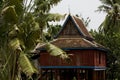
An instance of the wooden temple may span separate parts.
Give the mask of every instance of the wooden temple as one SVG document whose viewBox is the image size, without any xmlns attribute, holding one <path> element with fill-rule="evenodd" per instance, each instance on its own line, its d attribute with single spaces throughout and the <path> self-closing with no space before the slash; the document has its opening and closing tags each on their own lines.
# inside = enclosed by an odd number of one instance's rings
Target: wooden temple
<svg viewBox="0 0 120 80">
<path fill-rule="evenodd" d="M 56 37 L 51 43 L 57 46 L 63 50 L 70 56 L 71 60 L 71 62 L 69 63 L 65 62 L 65 61 L 57 57 L 52 56 L 45 50 L 44 45 L 40 45 L 35 49 L 40 51 L 39 55 L 40 54 L 38 61 L 39 61 L 39 65 L 41 76 L 40 80 L 105 80 L 106 61 L 106 55 L 107 51 L 104 47 L 99 44 L 95 42 L 93 38 L 87 30 L 82 21 L 77 17 L 70 15 L 68 15 L 63 25 L 61 30 L 60 31 L 56 36 Z"/>
</svg>

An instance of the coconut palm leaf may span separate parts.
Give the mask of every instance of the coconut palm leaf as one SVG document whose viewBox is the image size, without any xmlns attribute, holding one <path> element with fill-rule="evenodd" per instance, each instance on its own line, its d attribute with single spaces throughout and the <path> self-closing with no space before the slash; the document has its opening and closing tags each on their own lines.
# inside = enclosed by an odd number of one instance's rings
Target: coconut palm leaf
<svg viewBox="0 0 120 80">
<path fill-rule="evenodd" d="M 111 7 L 104 5 L 100 5 L 102 6 L 99 6 L 97 11 L 99 11 L 102 12 L 100 11 L 107 12 L 111 9 Z"/>
<path fill-rule="evenodd" d="M 101 3 L 105 5 L 112 6 L 113 2 L 113 0 L 100 0 Z"/>
<path fill-rule="evenodd" d="M 101 24 L 99 28 L 100 32 L 101 32 L 101 31 L 106 34 L 106 33 L 111 34 L 112 32 L 112 34 L 120 31 L 120 26 L 119 28 L 120 24 L 119 26 L 120 20 L 120 6 L 118 1 L 116 0 L 99 0 L 104 4 L 100 6 L 99 7 L 99 11 L 105 11 L 107 14 L 105 19 L 102 24 L 102 26 Z"/>
</svg>

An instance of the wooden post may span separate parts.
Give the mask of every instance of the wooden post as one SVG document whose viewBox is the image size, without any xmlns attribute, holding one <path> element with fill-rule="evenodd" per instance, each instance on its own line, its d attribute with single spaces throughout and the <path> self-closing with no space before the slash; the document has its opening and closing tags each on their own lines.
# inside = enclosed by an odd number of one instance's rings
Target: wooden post
<svg viewBox="0 0 120 80">
<path fill-rule="evenodd" d="M 80 69 L 77 69 L 77 80 L 80 80 Z"/>
<path fill-rule="evenodd" d="M 56 80 L 60 80 L 60 75 L 59 70 L 55 70 L 55 78 Z"/>
<path fill-rule="evenodd" d="M 103 73 L 103 80 L 106 80 L 105 74 L 106 76 L 106 71 L 103 71 L 102 75 Z"/>
<path fill-rule="evenodd" d="M 93 72 L 93 80 L 97 80 L 96 75 L 97 75 L 96 71 L 93 70 L 92 74 Z"/>
</svg>

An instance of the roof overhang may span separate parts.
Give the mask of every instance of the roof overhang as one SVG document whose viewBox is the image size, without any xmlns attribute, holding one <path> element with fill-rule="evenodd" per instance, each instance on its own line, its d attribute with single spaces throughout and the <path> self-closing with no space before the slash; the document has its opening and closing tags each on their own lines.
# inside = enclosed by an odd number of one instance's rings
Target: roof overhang
<svg viewBox="0 0 120 80">
<path fill-rule="evenodd" d="M 109 50 L 105 48 L 93 47 L 80 47 L 74 48 L 75 47 L 71 48 L 60 48 L 65 51 L 72 50 L 95 50 L 102 51 L 108 53 L 109 51 Z M 46 49 L 44 48 L 39 48 L 35 50 L 46 51 Z"/>
</svg>

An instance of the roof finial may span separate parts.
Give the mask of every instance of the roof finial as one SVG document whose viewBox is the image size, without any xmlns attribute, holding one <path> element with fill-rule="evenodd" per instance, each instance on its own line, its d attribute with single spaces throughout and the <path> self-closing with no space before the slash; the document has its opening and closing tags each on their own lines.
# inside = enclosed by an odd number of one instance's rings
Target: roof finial
<svg viewBox="0 0 120 80">
<path fill-rule="evenodd" d="M 68 4 L 68 8 L 69 14 L 71 14 L 70 10 L 70 6 Z"/>
</svg>

